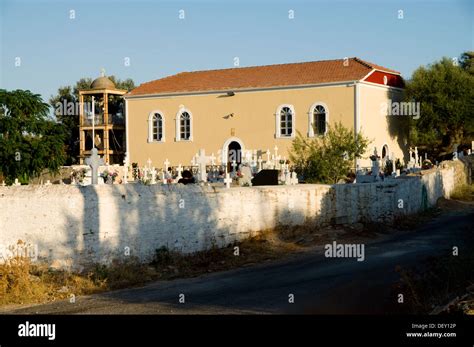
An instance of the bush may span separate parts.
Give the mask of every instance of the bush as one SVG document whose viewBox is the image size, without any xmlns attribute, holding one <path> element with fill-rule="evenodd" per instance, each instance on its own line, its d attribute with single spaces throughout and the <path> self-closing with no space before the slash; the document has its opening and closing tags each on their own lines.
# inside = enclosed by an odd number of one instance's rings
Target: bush
<svg viewBox="0 0 474 347">
<path fill-rule="evenodd" d="M 360 132 L 355 137 L 353 130 L 346 128 L 338 121 L 333 128 L 329 126 L 326 135 L 310 139 L 304 137 L 298 132 L 297 136 L 293 142 L 290 154 L 290 160 L 294 163 L 296 172 L 303 177 L 306 182 L 332 184 L 336 183 L 342 179 L 345 179 L 355 165 L 355 159 L 360 157 L 365 153 L 370 142 L 368 138 L 364 137 Z"/>
</svg>

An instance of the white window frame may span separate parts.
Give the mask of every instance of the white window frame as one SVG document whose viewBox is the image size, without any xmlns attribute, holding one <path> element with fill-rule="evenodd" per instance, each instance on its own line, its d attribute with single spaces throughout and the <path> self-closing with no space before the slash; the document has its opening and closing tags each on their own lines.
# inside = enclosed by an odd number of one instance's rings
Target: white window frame
<svg viewBox="0 0 474 347">
<path fill-rule="evenodd" d="M 180 108 L 176 115 L 175 134 L 175 141 L 192 142 L 193 140 L 193 116 L 190 110 L 186 108 Z M 180 126 L 180 122 L 181 116 L 184 112 L 188 113 L 190 117 L 190 135 L 189 139 L 181 139 Z"/>
<path fill-rule="evenodd" d="M 277 107 L 277 109 L 275 115 L 275 138 L 284 139 L 291 139 L 295 138 L 296 128 L 296 114 L 294 106 L 290 104 L 282 104 Z M 292 132 L 290 136 L 285 136 L 281 134 L 281 124 L 280 126 L 281 118 L 281 112 L 284 107 L 285 107 L 289 108 L 292 114 Z"/>
<path fill-rule="evenodd" d="M 328 105 L 323 102 L 320 101 L 313 103 L 310 108 L 308 114 L 308 137 L 310 137 L 323 136 L 327 134 L 329 122 L 329 110 Z M 324 107 L 326 116 L 326 127 L 324 135 L 316 135 L 314 131 L 314 111 L 317 106 L 321 106 Z"/>
<path fill-rule="evenodd" d="M 151 112 L 150 113 L 148 119 L 148 143 L 161 143 L 165 142 L 165 117 L 164 113 L 160 110 L 155 110 Z M 153 139 L 153 118 L 155 114 L 159 114 L 161 116 L 162 120 L 162 136 L 161 140 L 157 140 Z"/>
</svg>

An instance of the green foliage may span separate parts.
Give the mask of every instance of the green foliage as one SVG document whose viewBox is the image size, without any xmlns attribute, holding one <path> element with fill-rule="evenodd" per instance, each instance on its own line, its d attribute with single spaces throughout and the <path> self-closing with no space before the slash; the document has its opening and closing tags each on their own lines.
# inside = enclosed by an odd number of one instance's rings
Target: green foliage
<svg viewBox="0 0 474 347">
<path fill-rule="evenodd" d="M 0 173 L 10 182 L 17 178 L 25 184 L 31 176 L 37 176 L 46 168 L 56 173 L 65 160 L 64 145 L 64 127 L 48 118 L 49 107 L 38 94 L 34 94 L 27 90 L 8 91 L 0 88 Z"/>
<path fill-rule="evenodd" d="M 346 177 L 354 166 L 354 162 L 356 158 L 361 158 L 370 143 L 369 139 L 363 136 L 360 132 L 355 137 L 353 130 L 346 128 L 340 123 L 336 123 L 333 127 L 329 126 L 325 136 L 318 137 L 309 139 L 302 136 L 298 131 L 297 136 L 293 142 L 290 154 L 290 160 L 294 163 L 296 172 L 303 177 L 306 182 L 311 183 L 320 183 L 333 184 Z"/>
<path fill-rule="evenodd" d="M 451 153 L 455 144 L 469 143 L 474 138 L 474 118 L 472 114 L 474 107 L 474 76 L 472 72 L 472 54 L 465 53 L 461 60 L 461 64 L 454 64 L 451 59 L 445 58 L 427 67 L 420 67 L 414 72 L 411 80 L 406 83 L 405 97 L 406 101 L 421 102 L 421 114 L 418 120 L 410 119 L 410 144 L 422 147 L 429 148 L 434 156 L 440 156 Z"/>
<path fill-rule="evenodd" d="M 79 154 L 79 116 L 78 111 L 71 115 L 72 114 L 62 114 L 59 112 L 55 112 L 55 115 L 59 123 L 63 124 L 66 131 L 65 143 L 67 155 L 67 159 L 66 164 L 69 165 L 77 163 L 77 158 Z M 52 107 L 56 109 L 58 105 L 66 103 L 72 103 L 77 106 L 79 102 L 79 91 L 89 89 L 93 80 L 92 78 L 82 78 L 73 86 L 63 86 L 58 89 L 58 93 L 50 98 L 49 102 Z M 121 80 L 114 77 L 116 76 L 107 76 L 115 85 L 117 89 L 121 89 L 129 91 L 136 87 L 132 79 Z M 118 104 L 122 101 L 122 98 L 118 96 L 109 96 L 109 112 L 112 113 L 119 108 Z"/>
</svg>

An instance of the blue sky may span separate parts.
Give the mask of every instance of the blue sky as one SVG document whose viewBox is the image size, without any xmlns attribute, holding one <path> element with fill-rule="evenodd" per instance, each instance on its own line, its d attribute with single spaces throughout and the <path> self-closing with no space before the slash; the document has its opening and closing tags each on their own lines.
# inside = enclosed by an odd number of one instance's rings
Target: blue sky
<svg viewBox="0 0 474 347">
<path fill-rule="evenodd" d="M 233 67 L 234 57 L 238 57 L 242 66 L 248 66 L 340 58 L 354 56 L 401 71 L 406 79 L 418 66 L 428 64 L 444 56 L 455 57 L 467 50 L 473 50 L 474 1 L 419 1 L 362 0 L 354 1 L 236 1 L 200 1 L 48 0 L 0 0 L 1 58 L 0 87 L 8 89 L 28 89 L 43 96 L 46 101 L 60 86 L 73 84 L 82 77 L 98 77 L 101 68 L 105 68 L 107 76 L 113 74 L 120 78 L 132 78 L 137 84 L 183 71 Z M 15 67 L 15 57 L 21 57 L 21 66 Z M 75 19 L 70 19 L 70 10 L 75 10 Z M 179 18 L 180 10 L 184 10 L 185 20 Z M 294 10 L 294 19 L 289 19 L 289 10 Z M 398 10 L 403 10 L 403 19 L 398 19 Z M 126 57 L 130 58 L 130 67 L 124 64 Z"/>
</svg>

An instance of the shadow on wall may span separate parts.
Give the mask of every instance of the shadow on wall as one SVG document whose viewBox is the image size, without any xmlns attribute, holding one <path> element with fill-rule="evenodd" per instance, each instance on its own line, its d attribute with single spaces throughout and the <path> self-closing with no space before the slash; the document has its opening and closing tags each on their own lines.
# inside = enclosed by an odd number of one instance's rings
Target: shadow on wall
<svg viewBox="0 0 474 347">
<path fill-rule="evenodd" d="M 194 185 L 186 185 L 146 186 L 138 184 L 108 185 L 89 186 L 77 188 L 82 196 L 82 211 L 73 212 L 64 207 L 63 211 L 67 216 L 64 228 L 67 230 L 64 243 L 76 251 L 71 262 L 86 265 L 97 263 L 106 263 L 114 259 L 135 256 L 144 261 L 150 260 L 156 249 L 166 245 L 167 249 L 188 253 L 208 249 L 214 246 L 222 247 L 255 235 L 260 231 L 282 226 L 309 225 L 318 225 L 331 222 L 331 216 L 335 208 L 330 186 L 311 185 L 294 187 L 262 187 L 225 189 Z M 56 257 L 66 256 L 61 252 L 57 252 Z"/>
<path fill-rule="evenodd" d="M 37 244 L 42 256 L 49 259 L 51 264 L 63 267 L 109 262 L 113 259 L 135 256 L 144 261 L 150 260 L 157 249 L 165 245 L 168 249 L 188 253 L 208 249 L 213 246 L 222 247 L 269 229 L 279 228 L 285 232 L 285 226 L 307 225 L 315 228 L 322 224 L 349 224 L 367 221 L 378 222 L 391 222 L 395 217 L 416 213 L 428 206 L 434 205 L 439 197 L 448 196 L 454 187 L 457 169 L 451 166 L 415 177 L 403 176 L 394 180 L 367 184 L 323 185 L 303 184 L 295 186 L 270 186 L 233 188 L 229 189 L 195 185 L 159 185 L 149 186 L 138 184 L 88 186 L 84 187 L 63 185 L 43 186 L 0 187 L 0 221 L 7 231 L 0 234 L 0 244 L 14 244 L 20 239 Z"/>
<path fill-rule="evenodd" d="M 392 139 L 396 139 L 398 145 L 403 151 L 404 157 L 403 159 L 406 164 L 410 161 L 409 154 L 407 148 L 409 132 L 410 124 L 410 116 L 406 115 L 386 115 L 387 120 L 388 132 L 391 138 Z M 403 94 L 387 91 L 387 98 L 393 102 L 400 103 L 398 102 L 403 102 Z M 387 106 L 388 107 L 392 106 L 389 103 Z"/>
</svg>

